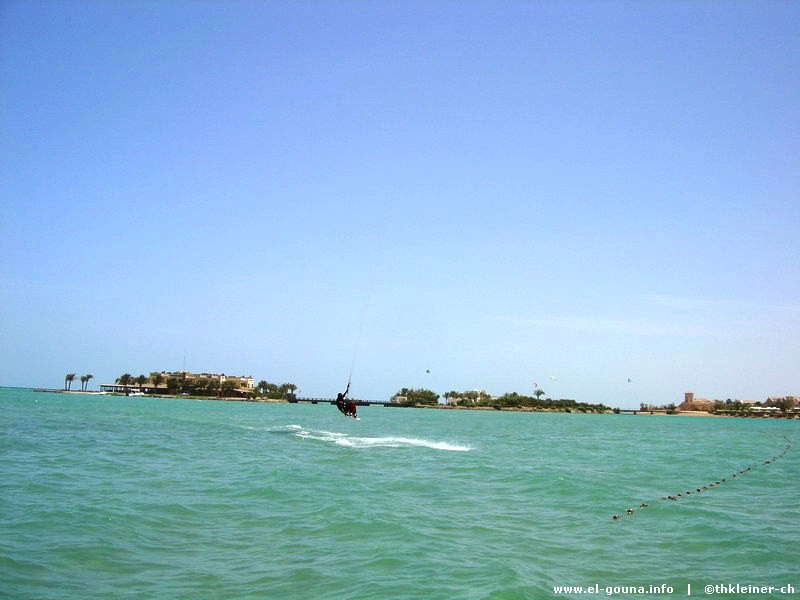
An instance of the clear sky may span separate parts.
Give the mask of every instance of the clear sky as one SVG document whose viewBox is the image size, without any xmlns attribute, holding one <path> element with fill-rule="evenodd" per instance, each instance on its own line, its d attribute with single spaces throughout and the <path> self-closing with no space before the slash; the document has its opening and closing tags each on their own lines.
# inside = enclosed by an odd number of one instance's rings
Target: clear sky
<svg viewBox="0 0 800 600">
<path fill-rule="evenodd" d="M 80 1 L 24 2 L 0 2 L 0 385 L 62 387 L 65 373 L 94 374 L 93 388 L 122 374 L 181 369 L 242 375 L 298 385 L 303 395 L 330 396 L 344 386 L 352 366 L 355 396 L 383 400 L 403 387 L 531 393 L 534 381 L 549 396 L 625 407 L 681 401 L 686 390 L 700 397 L 754 399 L 800 391 L 800 3 L 775 1 L 529 2 L 364 2 Z"/>
</svg>

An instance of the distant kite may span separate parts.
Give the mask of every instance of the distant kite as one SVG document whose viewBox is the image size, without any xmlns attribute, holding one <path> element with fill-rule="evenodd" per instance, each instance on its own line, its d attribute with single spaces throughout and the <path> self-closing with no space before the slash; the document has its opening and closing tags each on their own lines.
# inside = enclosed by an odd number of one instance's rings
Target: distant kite
<svg viewBox="0 0 800 600">
<path fill-rule="evenodd" d="M 549 378 L 554 381 L 557 381 L 557 377 L 551 375 Z"/>
</svg>

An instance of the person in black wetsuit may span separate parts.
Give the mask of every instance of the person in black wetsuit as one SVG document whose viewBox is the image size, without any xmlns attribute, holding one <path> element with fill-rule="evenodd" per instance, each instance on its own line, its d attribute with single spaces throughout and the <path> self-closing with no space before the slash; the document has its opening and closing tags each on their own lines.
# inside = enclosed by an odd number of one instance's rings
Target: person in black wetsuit
<svg viewBox="0 0 800 600">
<path fill-rule="evenodd" d="M 337 393 L 336 406 L 345 416 L 350 416 L 357 418 L 357 411 L 355 402 L 346 400 L 346 397 L 349 392 L 350 387 L 350 383 L 349 381 L 346 390 L 342 393 Z"/>
</svg>

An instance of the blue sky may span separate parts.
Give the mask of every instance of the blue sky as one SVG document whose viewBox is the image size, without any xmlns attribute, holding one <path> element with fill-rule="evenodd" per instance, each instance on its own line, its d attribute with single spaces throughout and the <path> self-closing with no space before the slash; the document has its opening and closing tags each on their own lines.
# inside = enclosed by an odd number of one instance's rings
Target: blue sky
<svg viewBox="0 0 800 600">
<path fill-rule="evenodd" d="M 352 366 L 355 395 L 382 400 L 403 387 L 530 393 L 535 381 L 549 396 L 619 406 L 680 401 L 685 390 L 702 397 L 754 399 L 800 392 L 800 4 L 793 2 L 7 2 L 0 3 L 0 203 L 0 385 L 60 387 L 67 372 L 95 374 L 94 386 L 123 374 L 182 369 L 240 374 L 299 385 L 302 394 L 330 396 L 345 384 Z"/>
</svg>

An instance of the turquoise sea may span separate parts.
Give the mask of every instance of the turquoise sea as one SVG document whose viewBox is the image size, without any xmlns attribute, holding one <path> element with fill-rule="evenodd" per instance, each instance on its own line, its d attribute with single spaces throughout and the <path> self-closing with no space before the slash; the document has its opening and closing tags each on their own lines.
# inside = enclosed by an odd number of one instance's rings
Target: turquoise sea
<svg viewBox="0 0 800 600">
<path fill-rule="evenodd" d="M 649 416 L 556 414 L 362 407 L 359 422 L 344 417 L 331 405 L 294 405 L 55 394 L 0 388 L 0 598 L 74 598 L 482 599 L 586 598 L 587 594 L 555 592 L 555 586 L 600 586 L 598 595 L 618 597 L 666 598 L 706 596 L 706 585 L 776 586 L 769 598 L 800 598 L 800 421 Z M 755 597 L 719 587 L 716 598 Z"/>
</svg>

